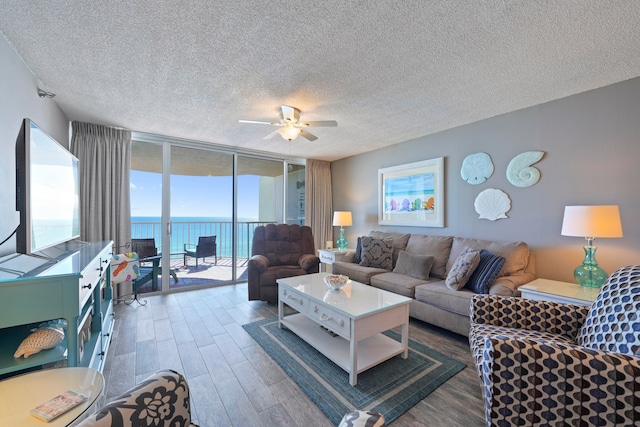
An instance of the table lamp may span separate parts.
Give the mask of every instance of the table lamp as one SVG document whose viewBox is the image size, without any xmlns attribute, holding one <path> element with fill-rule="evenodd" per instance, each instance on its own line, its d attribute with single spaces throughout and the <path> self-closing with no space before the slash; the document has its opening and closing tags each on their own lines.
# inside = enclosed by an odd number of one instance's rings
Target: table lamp
<svg viewBox="0 0 640 427">
<path fill-rule="evenodd" d="M 340 226 L 340 234 L 338 239 L 336 243 L 339 251 L 345 251 L 347 247 L 347 241 L 344 234 L 344 226 L 352 226 L 352 213 L 349 211 L 334 211 L 333 222 L 333 226 Z"/>
<path fill-rule="evenodd" d="M 605 205 L 603 206 L 565 206 L 561 235 L 566 236 L 584 237 L 588 243 L 584 246 L 585 256 L 582 264 L 574 269 L 574 277 L 581 286 L 596 288 L 602 286 L 609 275 L 598 265 L 595 256 L 597 247 L 592 244 L 595 237 L 608 238 L 616 238 L 623 237 L 618 205 Z"/>
</svg>

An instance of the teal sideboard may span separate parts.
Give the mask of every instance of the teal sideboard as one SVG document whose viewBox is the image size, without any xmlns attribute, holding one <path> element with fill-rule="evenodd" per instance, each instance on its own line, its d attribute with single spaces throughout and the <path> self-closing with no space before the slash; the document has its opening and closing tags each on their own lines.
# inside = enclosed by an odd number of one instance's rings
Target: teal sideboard
<svg viewBox="0 0 640 427">
<path fill-rule="evenodd" d="M 0 260 L 0 375 L 7 374 L 67 359 L 67 366 L 86 366 L 102 371 L 114 324 L 110 270 L 112 255 L 112 242 L 71 242 L 46 250 L 47 258 L 25 255 L 11 255 Z M 42 351 L 27 358 L 14 359 L 13 355 L 20 343 L 40 322 L 63 318 L 68 322 L 65 338 L 56 348 Z"/>
</svg>

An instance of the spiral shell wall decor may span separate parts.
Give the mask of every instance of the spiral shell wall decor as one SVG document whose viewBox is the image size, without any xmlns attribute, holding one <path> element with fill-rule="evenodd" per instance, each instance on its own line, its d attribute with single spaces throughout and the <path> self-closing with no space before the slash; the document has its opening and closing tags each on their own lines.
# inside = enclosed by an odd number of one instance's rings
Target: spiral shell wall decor
<svg viewBox="0 0 640 427">
<path fill-rule="evenodd" d="M 488 189 L 481 192 L 476 198 L 474 204 L 475 210 L 479 215 L 479 219 L 485 219 L 493 221 L 504 218 L 509 218 L 505 215 L 511 208 L 511 203 L 507 194 L 498 189 Z"/>
<path fill-rule="evenodd" d="M 478 152 L 467 156 L 462 163 L 461 171 L 461 175 L 464 180 L 470 184 L 476 185 L 484 182 L 494 173 L 494 166 L 489 155 L 483 152 Z"/>
<path fill-rule="evenodd" d="M 544 151 L 528 151 L 515 156 L 510 162 L 507 168 L 506 175 L 509 182 L 513 185 L 519 187 L 529 187 L 535 185 L 540 178 L 540 172 L 537 168 L 530 166 L 541 160 L 544 154 Z"/>
</svg>

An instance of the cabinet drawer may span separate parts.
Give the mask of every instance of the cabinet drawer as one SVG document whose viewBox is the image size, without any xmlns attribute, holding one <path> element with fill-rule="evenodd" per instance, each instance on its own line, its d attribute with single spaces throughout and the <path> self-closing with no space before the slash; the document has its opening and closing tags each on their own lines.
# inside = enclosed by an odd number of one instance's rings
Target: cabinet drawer
<svg viewBox="0 0 640 427">
<path fill-rule="evenodd" d="M 290 306 L 296 310 L 301 313 L 307 313 L 309 304 L 309 300 L 305 295 L 295 291 L 288 288 L 279 287 L 279 299 L 284 303 Z"/>
<path fill-rule="evenodd" d="M 346 316 L 328 307 L 312 302 L 308 316 L 321 325 L 343 337 L 348 340 L 351 336 L 350 323 L 350 319 Z"/>
<path fill-rule="evenodd" d="M 321 262 L 324 263 L 332 264 L 336 260 L 335 253 L 324 251 L 319 251 L 319 257 Z"/>
<path fill-rule="evenodd" d="M 97 258 L 82 272 L 82 276 L 79 282 L 80 288 L 79 290 L 80 294 L 80 307 L 84 306 L 91 292 L 98 284 L 103 271 L 102 263 L 101 258 Z"/>
</svg>

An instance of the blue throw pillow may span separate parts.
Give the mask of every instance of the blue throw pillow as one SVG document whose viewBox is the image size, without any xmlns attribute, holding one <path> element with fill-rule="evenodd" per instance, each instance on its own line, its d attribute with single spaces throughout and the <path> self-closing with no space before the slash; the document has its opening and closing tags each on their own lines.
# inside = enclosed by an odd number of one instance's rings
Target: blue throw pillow
<svg viewBox="0 0 640 427">
<path fill-rule="evenodd" d="M 475 270 L 469 279 L 465 287 L 470 289 L 479 294 L 488 294 L 490 286 L 492 285 L 498 276 L 505 262 L 505 258 L 495 255 L 483 248 L 480 252 L 480 260 Z"/>
<path fill-rule="evenodd" d="M 359 264 L 361 261 L 361 252 L 362 250 L 361 237 L 358 237 L 357 240 L 357 244 L 354 257 L 353 262 Z"/>
</svg>

